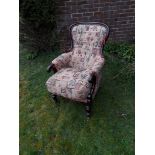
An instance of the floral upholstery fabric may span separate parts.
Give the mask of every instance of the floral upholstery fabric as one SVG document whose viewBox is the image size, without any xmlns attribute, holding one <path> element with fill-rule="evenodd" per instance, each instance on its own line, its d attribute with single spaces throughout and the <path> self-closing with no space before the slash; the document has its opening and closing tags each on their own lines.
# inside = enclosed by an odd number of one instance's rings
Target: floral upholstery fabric
<svg viewBox="0 0 155 155">
<path fill-rule="evenodd" d="M 69 64 L 69 63 L 71 59 L 72 55 L 72 52 L 67 52 L 69 53 L 64 53 L 62 54 L 52 61 L 53 64 L 55 64 L 57 70 L 59 70 L 63 68 L 71 66 Z"/>
<path fill-rule="evenodd" d="M 103 26 L 99 25 L 79 24 L 80 25 L 75 25 L 72 29 L 73 48 L 70 52 L 61 54 L 61 55 L 54 59 L 52 62 L 55 66 L 58 71 L 58 72 L 48 79 L 46 83 L 48 91 L 54 94 L 62 96 L 71 99 L 83 102 L 86 102 L 86 99 L 88 94 L 90 90 L 90 86 L 89 79 L 90 79 L 92 74 L 94 73 L 95 74 L 97 78 L 94 96 L 97 91 L 101 77 L 100 72 L 102 68 L 104 63 L 104 59 L 102 55 L 102 47 L 108 34 L 108 30 Z"/>
<path fill-rule="evenodd" d="M 60 70 L 52 76 L 50 77 L 46 83 L 47 85 L 48 91 L 58 95 L 62 94 L 61 95 L 61 96 L 69 98 L 74 100 L 81 101 L 81 100 L 83 101 L 86 99 L 90 89 L 90 85 L 89 81 L 91 77 L 91 75 L 88 70 L 80 71 L 75 70 L 77 69 L 71 68 L 64 68 Z"/>
</svg>

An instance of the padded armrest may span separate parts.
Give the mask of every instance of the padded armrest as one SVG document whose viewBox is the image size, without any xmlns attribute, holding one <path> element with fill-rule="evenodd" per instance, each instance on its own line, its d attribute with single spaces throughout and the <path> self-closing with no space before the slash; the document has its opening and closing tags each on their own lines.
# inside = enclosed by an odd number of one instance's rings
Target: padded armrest
<svg viewBox="0 0 155 155">
<path fill-rule="evenodd" d="M 58 71 L 57 70 L 54 64 L 51 63 L 47 68 L 47 72 L 50 72 L 52 69 L 54 73 Z"/>
<path fill-rule="evenodd" d="M 69 53 L 64 53 L 59 56 L 52 61 L 52 64 L 54 64 L 56 69 L 59 70 L 63 68 L 68 66 L 71 59 L 72 52 L 67 52 Z"/>
<path fill-rule="evenodd" d="M 90 70 L 93 76 L 94 75 L 98 76 L 98 75 L 100 72 L 104 64 L 105 60 L 103 57 L 98 56 L 98 57 L 95 58 L 95 62 L 92 67 L 91 69 L 90 67 Z"/>
</svg>

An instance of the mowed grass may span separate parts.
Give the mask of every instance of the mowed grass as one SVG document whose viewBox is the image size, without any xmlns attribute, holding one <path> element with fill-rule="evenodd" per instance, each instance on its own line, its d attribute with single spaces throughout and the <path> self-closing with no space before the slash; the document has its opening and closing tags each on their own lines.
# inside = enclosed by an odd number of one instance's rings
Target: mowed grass
<svg viewBox="0 0 155 155">
<path fill-rule="evenodd" d="M 130 78 L 124 78 L 123 75 L 114 78 L 126 64 L 113 56 L 106 54 L 106 64 L 105 64 L 102 72 L 103 78 L 98 92 L 93 103 L 93 114 L 90 120 L 86 121 L 84 105 L 59 97 L 60 106 L 56 107 L 49 97 L 45 85 L 46 80 L 53 74 L 51 73 L 47 73 L 46 68 L 49 64 L 51 60 L 60 54 L 59 52 L 51 53 L 41 53 L 38 57 L 33 60 L 26 60 L 26 50 L 21 49 L 20 54 L 20 154 L 23 155 L 134 155 L 134 81 Z"/>
</svg>

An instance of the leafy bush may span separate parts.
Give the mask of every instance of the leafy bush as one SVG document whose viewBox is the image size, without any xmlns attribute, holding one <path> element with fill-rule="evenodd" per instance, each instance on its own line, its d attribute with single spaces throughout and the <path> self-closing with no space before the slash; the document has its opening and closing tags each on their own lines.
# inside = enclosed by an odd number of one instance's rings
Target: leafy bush
<svg viewBox="0 0 155 155">
<path fill-rule="evenodd" d="M 56 41 L 56 35 L 55 28 L 56 30 L 56 25 L 55 10 L 56 12 L 55 5 L 55 1 L 53 0 L 21 0 L 19 1 L 20 7 L 20 40 L 24 46 L 25 45 L 28 48 L 33 52 L 35 51 L 39 52 L 40 51 L 45 51 L 52 50 L 55 45 Z"/>
<path fill-rule="evenodd" d="M 115 77 L 119 77 L 121 75 L 125 75 L 125 77 L 130 77 L 134 78 L 135 68 L 135 46 L 134 44 L 124 43 L 107 43 L 104 49 L 105 54 L 107 53 L 115 55 L 119 57 L 122 61 L 126 62 L 126 64 L 124 66 L 118 73 Z"/>
<path fill-rule="evenodd" d="M 128 62 L 134 62 L 135 58 L 135 46 L 134 44 L 124 43 L 107 43 L 104 49 L 105 53 L 115 54 L 122 59 Z"/>
</svg>

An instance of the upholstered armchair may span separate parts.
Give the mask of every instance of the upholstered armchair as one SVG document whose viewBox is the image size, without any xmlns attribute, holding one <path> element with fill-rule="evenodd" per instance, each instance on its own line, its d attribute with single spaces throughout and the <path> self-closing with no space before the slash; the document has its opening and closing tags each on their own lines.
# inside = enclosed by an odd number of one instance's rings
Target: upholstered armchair
<svg viewBox="0 0 155 155">
<path fill-rule="evenodd" d="M 105 61 L 102 52 L 104 46 L 109 35 L 109 29 L 107 25 L 100 23 L 78 23 L 71 25 L 70 30 L 72 41 L 72 46 L 70 50 L 66 53 L 61 54 L 61 55 L 54 59 L 48 67 L 47 72 L 53 70 L 55 74 L 48 79 L 46 83 L 47 88 L 50 93 L 55 101 L 57 103 L 57 96 L 61 96 L 72 100 L 82 102 L 85 106 L 86 114 L 89 119 L 91 112 L 91 107 L 93 98 L 94 98 L 99 86 L 101 78 L 101 71 Z"/>
</svg>

